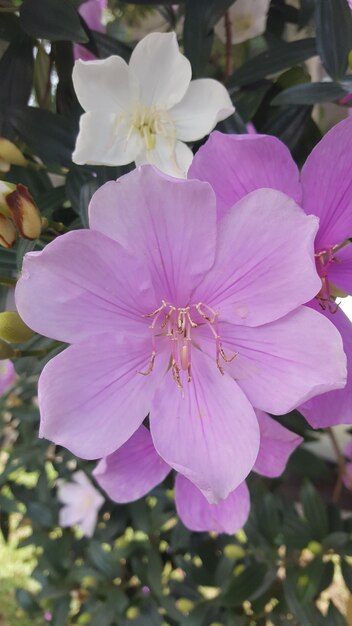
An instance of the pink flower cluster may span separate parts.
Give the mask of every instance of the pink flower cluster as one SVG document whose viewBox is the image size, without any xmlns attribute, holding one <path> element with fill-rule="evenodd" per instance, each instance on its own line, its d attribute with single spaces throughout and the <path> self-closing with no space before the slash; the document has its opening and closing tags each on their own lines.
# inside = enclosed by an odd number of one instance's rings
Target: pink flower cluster
<svg viewBox="0 0 352 626">
<path fill-rule="evenodd" d="M 187 180 L 171 178 L 146 165 L 98 189 L 89 206 L 90 228 L 61 235 L 41 252 L 27 253 L 16 292 L 16 305 L 25 322 L 39 333 L 71 345 L 46 365 L 39 380 L 40 434 L 86 459 L 100 459 L 94 477 L 117 503 L 138 499 L 166 477 L 172 468 L 177 472 L 175 492 L 177 511 L 189 529 L 234 532 L 244 524 L 250 507 L 245 479 L 252 469 L 267 476 L 278 476 L 300 440 L 266 414 L 280 415 L 298 407 L 315 427 L 351 420 L 347 408 L 351 391 L 349 381 L 346 389 L 346 359 L 339 330 L 342 334 L 348 359 L 351 354 L 350 326 L 333 301 L 335 287 L 351 292 L 352 258 L 348 239 L 352 232 L 351 136 L 352 120 L 346 120 L 329 132 L 309 158 L 300 176 L 287 148 L 275 138 L 257 135 L 231 136 L 214 133 L 195 157 Z"/>
</svg>

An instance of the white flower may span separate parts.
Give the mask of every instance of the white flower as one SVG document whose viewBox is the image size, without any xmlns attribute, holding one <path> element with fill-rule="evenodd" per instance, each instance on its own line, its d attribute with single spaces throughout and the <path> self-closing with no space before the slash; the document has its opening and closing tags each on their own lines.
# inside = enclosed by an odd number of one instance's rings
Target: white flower
<svg viewBox="0 0 352 626">
<path fill-rule="evenodd" d="M 270 0 L 237 0 L 229 9 L 229 15 L 231 27 L 232 39 L 232 44 L 238 44 L 264 33 L 266 28 L 267 13 L 270 5 Z M 226 40 L 225 21 L 223 17 L 215 27 L 215 32 L 224 43 Z"/>
<path fill-rule="evenodd" d="M 83 471 L 77 471 L 72 476 L 74 482 L 66 482 L 60 479 L 57 481 L 58 489 L 58 499 L 64 505 L 61 509 L 59 515 L 59 523 L 61 527 L 69 527 L 74 525 L 78 525 L 86 536 L 91 537 L 94 532 L 97 520 L 99 510 L 104 502 L 104 498 L 94 487 Z"/>
<path fill-rule="evenodd" d="M 232 114 L 234 109 L 227 91 L 221 83 L 212 79 L 200 79 L 191 81 L 191 67 L 189 61 L 180 53 L 175 33 L 151 33 L 138 43 L 132 54 L 129 65 L 120 57 L 111 55 L 108 59 L 84 62 L 80 60 L 76 62 L 73 72 L 73 81 L 78 98 L 85 111 L 80 120 L 80 130 L 72 160 L 78 164 L 105 165 L 124 165 L 134 161 L 138 165 L 151 163 L 167 174 L 180 177 L 185 176 L 193 158 L 192 151 L 183 142 L 201 139 L 211 131 L 217 123 Z"/>
</svg>

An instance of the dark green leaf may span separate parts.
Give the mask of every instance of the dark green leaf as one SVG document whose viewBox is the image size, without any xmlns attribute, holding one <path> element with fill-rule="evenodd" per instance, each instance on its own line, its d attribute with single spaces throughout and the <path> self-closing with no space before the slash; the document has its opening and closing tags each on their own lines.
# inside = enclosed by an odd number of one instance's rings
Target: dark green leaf
<svg viewBox="0 0 352 626">
<path fill-rule="evenodd" d="M 53 612 L 52 620 L 50 622 L 51 626 L 67 626 L 68 620 L 68 614 L 70 606 L 71 600 L 70 596 L 66 595 L 66 596 L 60 599 L 55 605 Z"/>
<path fill-rule="evenodd" d="M 95 31 L 91 31 L 91 35 L 94 42 L 96 46 L 98 54 L 100 58 L 105 58 L 111 55 L 116 55 L 121 56 L 124 60 L 128 62 L 131 55 L 132 49 L 126 44 L 106 34 Z"/>
<path fill-rule="evenodd" d="M 226 607 L 234 607 L 239 606 L 246 600 L 250 600 L 257 590 L 262 584 L 267 571 L 264 565 L 258 563 L 249 566 L 237 576 L 233 576 L 230 581 L 229 584 L 221 596 L 221 603 Z"/>
<path fill-rule="evenodd" d="M 317 0 L 316 7 L 315 17 L 317 36 L 317 49 L 323 64 L 328 73 L 335 79 L 339 79 L 345 74 L 348 63 L 348 54 L 352 47 L 352 15 L 347 0 Z"/>
<path fill-rule="evenodd" d="M 287 104 L 298 104 L 307 105 L 335 101 L 345 96 L 347 92 L 342 88 L 340 84 L 332 82 L 322 82 L 320 83 L 308 83 L 291 87 L 285 90 L 279 94 L 272 100 L 272 104 L 278 105 Z"/>
<path fill-rule="evenodd" d="M 346 559 L 341 559 L 341 564 L 340 562 L 341 570 L 342 574 L 347 587 L 348 587 L 349 591 L 352 592 L 352 565 L 345 560 Z"/>
<path fill-rule="evenodd" d="M 0 82 L 1 86 L 0 95 L 0 107 L 27 104 L 31 92 L 32 86 L 34 61 L 33 58 L 33 46 L 30 38 L 22 38 L 22 40 L 11 42 L 0 61 Z"/>
<path fill-rule="evenodd" d="M 57 163 L 64 165 L 71 165 L 71 157 L 74 147 L 77 130 L 76 126 L 71 120 L 44 110 L 32 107 L 16 107 L 8 110 L 7 115 L 9 122 L 13 128 L 22 138 L 33 152 L 37 155 L 45 162 L 50 164 Z"/>
<path fill-rule="evenodd" d="M 288 607 L 297 620 L 298 624 L 306 626 L 317 626 L 318 620 L 318 614 L 313 604 L 305 606 L 302 605 L 301 599 L 298 595 L 297 582 L 297 577 L 296 573 L 289 570 L 286 573 L 286 578 L 283 584 L 285 597 Z"/>
<path fill-rule="evenodd" d="M 303 486 L 300 494 L 305 518 L 313 534 L 313 538 L 316 540 L 321 541 L 326 537 L 328 530 L 328 524 L 326 508 L 320 496 L 312 484 L 307 481 Z"/>
<path fill-rule="evenodd" d="M 345 619 L 332 602 L 330 602 L 326 620 L 326 623 L 330 626 L 347 626 L 347 623 Z"/>
<path fill-rule="evenodd" d="M 21 608 L 27 612 L 30 613 L 37 611 L 40 607 L 29 592 L 23 589 L 16 589 L 16 601 Z"/>
<path fill-rule="evenodd" d="M 32 520 L 45 527 L 50 527 L 54 525 L 56 520 L 55 512 L 53 510 L 50 505 L 34 501 L 30 501 L 26 503 L 27 514 Z"/>
<path fill-rule="evenodd" d="M 210 54 L 213 41 L 213 31 L 208 27 L 205 7 L 204 6 L 204 0 L 186 0 L 184 29 L 183 32 L 183 39 L 185 54 L 190 61 L 192 66 L 192 74 L 193 78 L 198 78 L 204 74 L 206 65 Z"/>
<path fill-rule="evenodd" d="M 252 83 L 272 75 L 293 65 L 299 64 L 315 55 L 316 55 L 316 43 L 314 38 L 309 38 L 292 42 L 281 42 L 249 60 L 233 73 L 228 82 L 227 86 L 231 94 L 237 86 L 238 86 Z"/>
<path fill-rule="evenodd" d="M 107 577 L 113 579 L 118 577 L 120 571 L 120 567 L 117 561 L 113 557 L 111 553 L 104 551 L 101 545 L 96 541 L 94 540 L 89 543 L 88 554 L 89 558 L 92 564 Z"/>
<path fill-rule="evenodd" d="M 68 0 L 45 0 L 45 8 L 43 5 L 43 0 L 24 0 L 20 9 L 20 20 L 23 30 L 32 37 L 49 39 L 53 41 L 73 41 L 83 43 L 87 41 L 88 39 L 82 27 L 78 13 L 73 4 Z"/>
</svg>

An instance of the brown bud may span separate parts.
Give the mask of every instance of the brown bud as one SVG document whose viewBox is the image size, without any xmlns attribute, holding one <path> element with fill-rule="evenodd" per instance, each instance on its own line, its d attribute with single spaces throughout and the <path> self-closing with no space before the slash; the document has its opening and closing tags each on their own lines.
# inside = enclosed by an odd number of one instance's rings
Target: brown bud
<svg viewBox="0 0 352 626">
<path fill-rule="evenodd" d="M 0 245 L 6 248 L 11 248 L 14 244 L 16 240 L 17 233 L 15 228 L 11 220 L 6 217 L 0 212 Z"/>
<path fill-rule="evenodd" d="M 26 186 L 19 183 L 14 191 L 6 195 L 6 202 L 11 212 L 11 216 L 21 236 L 31 240 L 36 239 L 40 235 L 42 228 L 41 216 L 38 208 L 28 190 Z"/>
</svg>

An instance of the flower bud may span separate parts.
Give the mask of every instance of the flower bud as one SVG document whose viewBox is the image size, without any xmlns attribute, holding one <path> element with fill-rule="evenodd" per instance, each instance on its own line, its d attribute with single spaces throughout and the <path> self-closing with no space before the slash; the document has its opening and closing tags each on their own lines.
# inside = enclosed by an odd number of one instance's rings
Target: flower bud
<svg viewBox="0 0 352 626">
<path fill-rule="evenodd" d="M 9 140 L 4 138 L 0 138 L 0 171 L 5 172 L 9 172 L 11 165 L 27 166 L 27 161 L 20 150 Z"/>
<path fill-rule="evenodd" d="M 4 341 L 0 340 L 0 360 L 7 359 L 12 357 L 16 354 L 14 350 L 9 344 Z"/>
<path fill-rule="evenodd" d="M 18 184 L 15 190 L 6 195 L 6 202 L 10 210 L 12 219 L 22 237 L 32 240 L 38 238 L 41 232 L 42 226 L 41 217 L 38 208 L 28 190 L 26 186 Z"/>
<path fill-rule="evenodd" d="M 11 248 L 14 244 L 16 240 L 17 233 L 14 225 L 11 220 L 6 217 L 0 212 L 0 245 L 6 248 Z"/>
<path fill-rule="evenodd" d="M 21 343 L 26 341 L 33 337 L 34 333 L 23 321 L 16 311 L 7 311 L 0 313 L 0 339 L 12 343 Z"/>
</svg>

